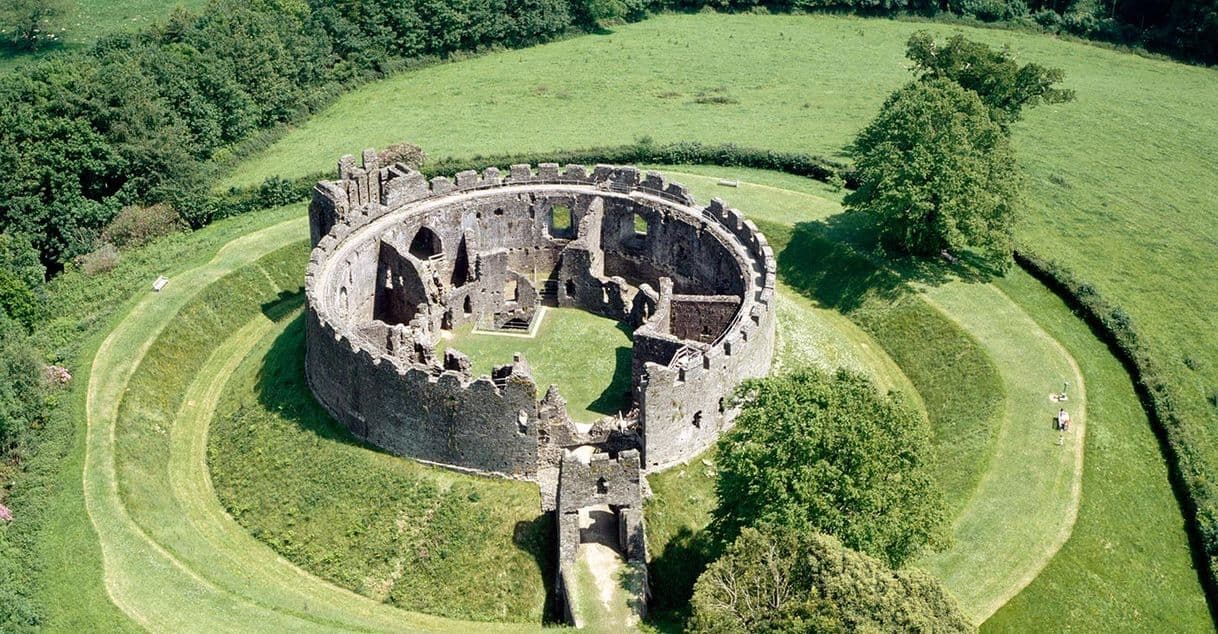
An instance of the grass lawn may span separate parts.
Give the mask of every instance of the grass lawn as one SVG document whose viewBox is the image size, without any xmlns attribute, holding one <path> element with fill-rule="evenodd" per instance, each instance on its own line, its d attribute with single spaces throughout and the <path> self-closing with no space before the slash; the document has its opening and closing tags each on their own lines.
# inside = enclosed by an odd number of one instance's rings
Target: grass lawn
<svg viewBox="0 0 1218 634">
<path fill-rule="evenodd" d="M 1058 596 L 1043 593 L 1035 581 L 994 618 L 1017 629 L 1090 629 L 1092 623 L 1120 623 L 1124 614 L 1142 614 L 1141 624 L 1199 629 L 1210 625 L 1196 574 L 1189 569 L 1187 539 L 1180 527 L 1182 518 L 1167 484 L 1162 456 L 1153 442 L 1130 444 L 1123 458 L 1161 479 L 1133 486 L 1117 473 L 1075 480 L 1076 459 L 1066 442 L 1059 448 L 1048 418 L 1057 410 L 1046 397 L 1075 372 L 1069 359 L 1077 340 L 1068 338 L 1069 352 L 1054 339 L 1059 329 L 1043 328 L 1028 315 L 1043 306 L 1011 301 L 1006 279 L 994 284 L 940 283 L 913 297 L 875 295 L 847 303 L 845 290 L 865 272 L 864 252 L 849 258 L 831 254 L 832 244 L 819 241 L 796 242 L 801 231 L 762 221 L 761 226 L 779 251 L 780 281 L 805 291 L 820 302 L 848 306 L 846 314 L 886 349 L 921 392 L 936 432 L 937 449 L 957 465 L 942 467 L 940 482 L 966 482 L 964 474 L 975 474 L 975 488 L 948 487 L 948 495 L 957 505 L 954 547 L 921 563 L 941 577 L 975 617 L 985 617 L 1044 568 Z M 649 539 L 658 586 L 666 577 L 679 582 L 697 572 L 697 559 L 707 548 L 700 533 L 714 506 L 713 453 L 703 456 L 712 466 L 696 461 L 649 478 L 655 497 L 647 504 Z M 943 419 L 943 411 L 974 411 L 977 386 L 971 372 L 949 373 L 969 357 L 953 357 L 951 339 L 933 338 L 925 324 L 937 324 L 931 314 L 955 322 L 997 371 L 995 453 L 981 461 L 969 458 L 985 446 L 962 434 L 977 423 L 966 418 Z M 752 196 L 756 209 L 738 205 L 759 218 L 788 218 L 798 224 L 798 199 L 810 195 L 829 195 L 816 182 L 796 192 L 751 187 L 755 180 L 766 186 L 799 187 L 785 177 L 769 179 L 765 173 L 719 168 L 678 168 L 705 176 L 677 176 L 702 197 L 715 191 L 718 176 L 740 177 L 747 181 L 739 193 L 717 188 L 728 202 Z M 1119 532 L 1140 564 L 1130 569 L 1125 558 L 1111 557 L 1081 561 L 1071 555 L 1086 538 L 1066 541 L 1077 511 L 1079 526 L 1124 527 Z M 1076 392 L 1070 406 L 1078 422 L 1082 402 L 1078 388 L 1084 384 L 1086 402 L 1120 400 L 1138 406 L 1124 373 L 1115 385 L 1110 374 L 1093 381 L 1082 361 L 1084 380 L 1073 379 Z M 1109 364 L 1115 361 L 1074 316 L 1048 311 Z M 1125 505 L 1089 502 L 1128 494 L 1130 485 L 1146 498 L 1136 519 L 1127 516 Z M 1149 568 L 1174 595 L 1165 605 L 1145 583 Z M 1091 430 L 1105 424 L 1112 410 L 1101 407 L 1097 415 L 1086 415 L 1088 449 L 1095 444 Z M 660 627 L 672 626 L 673 615 L 662 611 L 681 599 L 660 593 Z M 1069 583 L 1075 563 L 1093 572 L 1088 583 Z M 1154 526 L 1153 537 L 1134 538 L 1140 521 Z M 859 235 L 839 225 L 834 233 L 848 242 Z M 1143 414 L 1136 422 L 1143 437 L 1153 438 Z M 872 292 L 885 287 L 872 277 L 861 287 Z M 793 271 L 781 266 L 792 258 L 807 260 Z M 1081 507 L 1072 487 L 1083 481 Z M 1104 607 L 1123 598 L 1126 604 L 1111 612 Z M 1033 290 L 1052 298 L 1047 291 L 1029 280 Z M 1121 459 L 1108 462 L 1109 469 L 1120 469 Z M 789 274 L 800 271 L 805 275 L 792 281 Z"/>
<path fill-rule="evenodd" d="M 534 337 L 503 334 L 473 333 L 470 326 L 457 332 L 453 338 L 440 340 L 437 352 L 452 347 L 471 357 L 473 375 L 490 375 L 492 367 L 510 363 L 514 353 L 522 353 L 532 369 L 540 399 L 550 384 L 556 384 L 567 403 L 568 413 L 579 422 L 593 422 L 603 416 L 617 414 L 628 402 L 631 385 L 631 331 L 627 325 L 577 309 L 548 307 Z"/>
<path fill-rule="evenodd" d="M 894 21 L 828 16 L 671 15 L 616 28 L 612 32 L 412 71 L 353 91 L 269 148 L 236 166 L 225 184 L 256 184 L 270 175 L 294 176 L 332 169 L 337 156 L 409 138 L 437 156 L 535 150 L 627 142 L 645 135 L 661 142 L 695 139 L 841 156 L 843 147 L 875 114 L 886 95 L 909 78 L 903 46 L 911 31 L 926 28 L 943 35 L 955 32 L 995 45 L 1009 44 L 1019 59 L 1063 68 L 1077 102 L 1034 108 L 1014 129 L 1015 148 L 1030 177 L 1030 215 L 1018 226 L 1019 239 L 1062 261 L 1124 307 L 1149 338 L 1159 360 L 1182 390 L 1187 435 L 1206 460 L 1205 477 L 1218 478 L 1218 394 L 1218 332 L 1211 317 L 1218 311 L 1218 222 L 1214 222 L 1213 200 L 1218 199 L 1218 71 L 1145 58 L 1040 35 Z M 735 103 L 696 103 L 698 93 L 713 93 Z"/>
<path fill-rule="evenodd" d="M 90 45 L 103 36 L 115 32 L 132 31 L 150 26 L 165 19 L 177 7 L 196 11 L 206 4 L 205 0 L 75 0 L 69 14 L 58 22 L 62 30 L 59 43 L 31 53 L 16 49 L 6 44 L 0 47 L 0 73 L 55 52 L 82 48 Z"/>
</svg>

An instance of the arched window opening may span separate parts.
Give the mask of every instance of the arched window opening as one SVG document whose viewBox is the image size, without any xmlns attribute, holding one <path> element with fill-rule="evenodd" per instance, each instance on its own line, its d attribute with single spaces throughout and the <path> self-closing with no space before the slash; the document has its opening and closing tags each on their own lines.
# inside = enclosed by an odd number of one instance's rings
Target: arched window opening
<svg viewBox="0 0 1218 634">
<path fill-rule="evenodd" d="M 426 227 L 421 227 L 413 238 L 409 247 L 409 253 L 413 256 L 421 260 L 425 260 L 440 254 L 442 251 L 441 241 L 438 235 L 433 231 Z"/>
<path fill-rule="evenodd" d="M 464 300 L 463 305 L 463 312 L 466 317 L 472 315 L 472 298 L 467 295 Z"/>
</svg>

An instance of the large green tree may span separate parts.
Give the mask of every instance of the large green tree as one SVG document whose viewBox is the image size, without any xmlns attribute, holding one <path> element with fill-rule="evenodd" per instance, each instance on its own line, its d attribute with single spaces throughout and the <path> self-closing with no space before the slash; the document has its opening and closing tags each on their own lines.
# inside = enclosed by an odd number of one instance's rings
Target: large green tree
<svg viewBox="0 0 1218 634">
<path fill-rule="evenodd" d="M 1045 67 L 1034 63 L 1020 65 L 1014 58 L 1009 48 L 995 49 L 957 34 L 940 43 L 927 31 L 917 31 L 908 40 L 906 56 L 914 63 L 914 72 L 923 80 L 946 79 L 976 93 L 991 112 L 997 122 L 1004 127 L 1020 119 L 1023 108 L 1045 103 L 1060 103 L 1074 100 L 1074 91 L 1056 87 L 1064 77 L 1062 69 Z"/>
<path fill-rule="evenodd" d="M 976 93 L 948 79 L 932 79 L 908 83 L 888 98 L 876 119 L 861 132 L 853 143 L 859 188 L 844 199 L 850 209 L 874 215 L 885 242 L 899 250 L 916 255 L 936 255 L 941 252 L 973 249 L 994 266 L 1005 269 L 1011 258 L 1013 225 L 1023 206 L 1022 177 L 1006 134 Z"/>
<path fill-rule="evenodd" d="M 974 630 L 955 602 L 934 578 L 919 570 L 893 571 L 876 559 L 846 548 L 834 537 L 780 527 L 765 530 L 745 529 L 722 557 L 708 567 L 696 582 L 692 605 L 693 611 L 692 630 L 703 633 L 789 634 L 839 632 L 970 632 Z"/>
<path fill-rule="evenodd" d="M 897 394 L 881 395 L 866 377 L 842 371 L 832 374 L 806 369 L 746 383 L 746 397 L 734 430 L 720 441 L 716 526 L 724 543 L 746 526 L 783 525 L 798 531 L 831 533 L 848 546 L 899 566 L 927 548 L 945 545 L 948 538 L 944 501 L 931 473 L 932 452 L 928 423 Z"/>
</svg>

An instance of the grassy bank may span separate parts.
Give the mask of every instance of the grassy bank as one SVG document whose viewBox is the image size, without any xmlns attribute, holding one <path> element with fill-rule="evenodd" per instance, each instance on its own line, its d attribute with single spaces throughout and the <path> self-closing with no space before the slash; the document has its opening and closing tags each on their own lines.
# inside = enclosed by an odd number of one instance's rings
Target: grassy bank
<svg viewBox="0 0 1218 634">
<path fill-rule="evenodd" d="M 410 610 L 471 619 L 541 622 L 553 571 L 552 524 L 541 514 L 534 484 L 466 476 L 388 455 L 357 442 L 314 401 L 304 380 L 304 327 L 298 309 L 301 297 L 285 299 L 288 314 L 251 352 L 230 379 L 208 437 L 208 463 L 216 493 L 227 509 L 250 533 L 302 568 L 358 593 Z"/>
</svg>

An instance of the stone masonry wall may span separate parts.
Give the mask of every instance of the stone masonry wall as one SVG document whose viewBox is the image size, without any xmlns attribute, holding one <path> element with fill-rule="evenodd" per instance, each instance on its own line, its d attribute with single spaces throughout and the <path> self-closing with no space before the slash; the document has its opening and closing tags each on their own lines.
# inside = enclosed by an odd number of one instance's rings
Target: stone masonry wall
<svg viewBox="0 0 1218 634">
<path fill-rule="evenodd" d="M 632 168 L 516 164 L 505 174 L 494 168 L 428 180 L 403 165 L 378 166 L 374 153 L 365 152 L 362 168 L 349 156 L 339 162 L 339 181 L 318 183 L 309 215 L 314 249 L 306 275 L 308 302 L 306 375 L 317 399 L 354 434 L 392 452 L 458 468 L 532 479 L 560 454 L 545 448 L 561 437 L 572 443 L 598 442 L 589 433 L 563 429 L 566 410 L 538 403 L 539 391 L 523 358 L 490 377 L 473 377 L 455 360 L 447 370 L 433 352 L 438 331 L 498 315 L 530 312 L 536 303 L 536 290 L 556 289 L 558 304 L 577 307 L 636 325 L 635 413 L 612 438 L 639 438 L 643 468 L 657 468 L 694 456 L 714 441 L 735 414 L 718 403 L 740 380 L 768 372 L 773 344 L 773 253 L 755 226 L 717 200 L 699 209 L 684 188 Z M 555 227 L 556 208 L 570 218 L 570 227 Z M 709 307 L 694 323 L 690 316 L 700 302 Z M 385 304 L 387 272 L 396 295 Z M 413 313 L 417 317 L 399 327 L 388 323 Z M 635 231 L 635 214 L 646 220 L 646 232 Z M 384 252 L 402 261 L 384 267 Z M 513 288 L 522 295 L 513 303 L 508 296 Z M 602 424 L 598 438 L 610 438 Z"/>
</svg>

